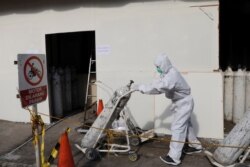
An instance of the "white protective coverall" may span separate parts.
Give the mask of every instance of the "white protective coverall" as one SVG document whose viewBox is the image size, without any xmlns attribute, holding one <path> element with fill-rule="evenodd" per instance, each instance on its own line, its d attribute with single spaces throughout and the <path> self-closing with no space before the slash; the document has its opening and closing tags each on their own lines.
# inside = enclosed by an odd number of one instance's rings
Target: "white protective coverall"
<svg viewBox="0 0 250 167">
<path fill-rule="evenodd" d="M 192 127 L 190 119 L 193 110 L 194 104 L 192 96 L 190 94 L 190 88 L 185 80 L 177 70 L 177 69 L 173 67 L 171 63 L 166 54 L 161 54 L 156 57 L 155 66 L 160 68 L 162 72 L 160 78 L 155 80 L 149 84 L 143 84 L 137 85 L 137 90 L 145 94 L 159 94 L 164 93 L 167 98 L 171 99 L 175 106 L 173 110 L 174 114 L 174 119 L 171 125 L 171 130 L 172 136 L 171 140 L 185 142 L 187 138 L 187 140 L 192 143 L 200 143 L 198 144 L 194 144 L 189 146 L 196 148 L 201 148 L 200 142 L 197 139 Z M 168 154 L 174 161 L 179 162 L 181 156 L 184 143 L 176 142 L 170 142 L 170 150 Z"/>
</svg>

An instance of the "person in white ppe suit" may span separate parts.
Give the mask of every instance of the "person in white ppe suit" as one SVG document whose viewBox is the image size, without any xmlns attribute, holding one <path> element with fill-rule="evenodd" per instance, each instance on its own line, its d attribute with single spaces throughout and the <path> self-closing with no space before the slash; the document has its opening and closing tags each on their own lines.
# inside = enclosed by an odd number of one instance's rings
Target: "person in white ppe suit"
<svg viewBox="0 0 250 167">
<path fill-rule="evenodd" d="M 161 156 L 160 159 L 165 163 L 173 165 L 177 165 L 181 163 L 181 159 L 182 151 L 187 154 L 197 153 L 202 151 L 202 147 L 195 134 L 192 127 L 190 119 L 192 111 L 193 111 L 194 105 L 193 99 L 191 95 L 191 90 L 189 86 L 185 80 L 175 67 L 173 67 L 167 55 L 163 53 L 157 56 L 154 64 L 155 64 L 157 70 L 160 74 L 160 78 L 155 80 L 149 84 L 140 84 L 135 86 L 133 89 L 139 91 L 144 94 L 148 94 L 153 95 L 165 93 L 166 97 L 172 100 L 172 102 L 175 106 L 173 110 L 174 114 L 174 119 L 171 125 L 171 131 L 172 135 L 171 140 L 174 141 L 181 141 L 179 142 L 170 142 L 170 149 L 168 154 Z M 190 143 L 187 148 L 183 150 L 184 143 L 187 139 Z"/>
</svg>

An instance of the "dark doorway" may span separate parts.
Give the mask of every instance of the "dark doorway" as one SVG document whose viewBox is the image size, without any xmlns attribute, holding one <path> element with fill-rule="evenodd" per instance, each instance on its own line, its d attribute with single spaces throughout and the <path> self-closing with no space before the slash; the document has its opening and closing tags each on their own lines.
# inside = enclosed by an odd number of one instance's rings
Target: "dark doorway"
<svg viewBox="0 0 250 167">
<path fill-rule="evenodd" d="M 232 0 L 220 0 L 219 21 L 219 37 L 220 43 L 219 59 L 220 69 L 225 70 L 230 67 L 235 71 L 239 69 L 243 69 L 250 70 L 250 42 L 248 41 L 250 38 L 250 27 L 249 23 L 250 17 L 250 0 L 240 0 L 236 1 Z"/>
<path fill-rule="evenodd" d="M 72 32 L 66 33 L 46 34 L 46 51 L 48 78 L 49 102 L 50 114 L 52 117 L 57 117 L 62 118 L 69 115 L 77 113 L 82 111 L 85 106 L 85 102 L 87 89 L 88 78 L 90 75 L 90 80 L 95 80 L 96 77 L 94 73 L 89 74 L 90 57 L 95 60 L 95 31 L 85 31 L 83 32 Z M 95 62 L 91 66 L 91 72 L 96 71 Z M 52 123 L 56 119 L 51 119 Z"/>
</svg>

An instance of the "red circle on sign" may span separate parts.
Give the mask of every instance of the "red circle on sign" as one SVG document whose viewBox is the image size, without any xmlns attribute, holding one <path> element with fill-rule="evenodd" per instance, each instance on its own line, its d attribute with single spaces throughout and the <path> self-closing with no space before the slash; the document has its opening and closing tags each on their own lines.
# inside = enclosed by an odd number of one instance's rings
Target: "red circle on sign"
<svg viewBox="0 0 250 167">
<path fill-rule="evenodd" d="M 30 85 L 35 86 L 39 84 L 42 80 L 43 79 L 43 75 L 44 71 L 43 70 L 43 66 L 41 61 L 38 57 L 34 56 L 31 56 L 30 58 L 26 60 L 24 67 L 24 75 L 25 79 Z M 41 71 L 38 69 L 37 65 L 40 65 L 41 69 Z M 33 63 L 31 62 L 35 62 L 37 63 L 36 65 Z M 30 69 L 30 71 L 28 71 L 26 70 Z M 36 78 L 34 81 L 33 78 Z"/>
</svg>

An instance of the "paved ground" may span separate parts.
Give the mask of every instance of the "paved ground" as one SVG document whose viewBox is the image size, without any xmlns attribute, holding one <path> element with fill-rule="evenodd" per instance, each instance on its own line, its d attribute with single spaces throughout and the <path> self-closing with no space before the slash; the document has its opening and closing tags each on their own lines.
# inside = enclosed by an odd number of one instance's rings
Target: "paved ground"
<svg viewBox="0 0 250 167">
<path fill-rule="evenodd" d="M 45 155 L 47 159 L 50 154 L 51 150 L 56 144 L 61 133 L 69 126 L 72 130 L 69 134 L 69 138 L 76 167 L 129 167 L 150 167 L 154 166 L 163 167 L 168 165 L 160 161 L 159 156 L 167 152 L 168 144 L 170 143 L 156 140 L 149 141 L 144 143 L 137 148 L 138 149 L 139 159 L 135 162 L 130 161 L 127 155 L 116 155 L 109 153 L 105 155 L 101 155 L 101 158 L 95 161 L 90 161 L 86 159 L 85 155 L 74 146 L 74 144 L 79 144 L 84 134 L 80 134 L 74 130 L 80 126 L 80 122 L 82 122 L 82 118 L 83 114 L 81 113 L 70 117 L 61 122 L 56 124 L 51 127 L 46 131 L 45 148 Z M 30 167 L 35 166 L 35 153 L 31 138 L 31 124 L 18 123 L 5 121 L 0 121 L 0 165 L 7 167 L 11 166 L 26 167 Z M 194 155 L 187 155 L 183 157 L 182 164 L 178 166 L 187 167 L 210 167 L 212 166 L 204 154 L 205 153 L 201 153 Z M 57 158 L 54 162 L 55 166 L 57 163 Z"/>
</svg>

